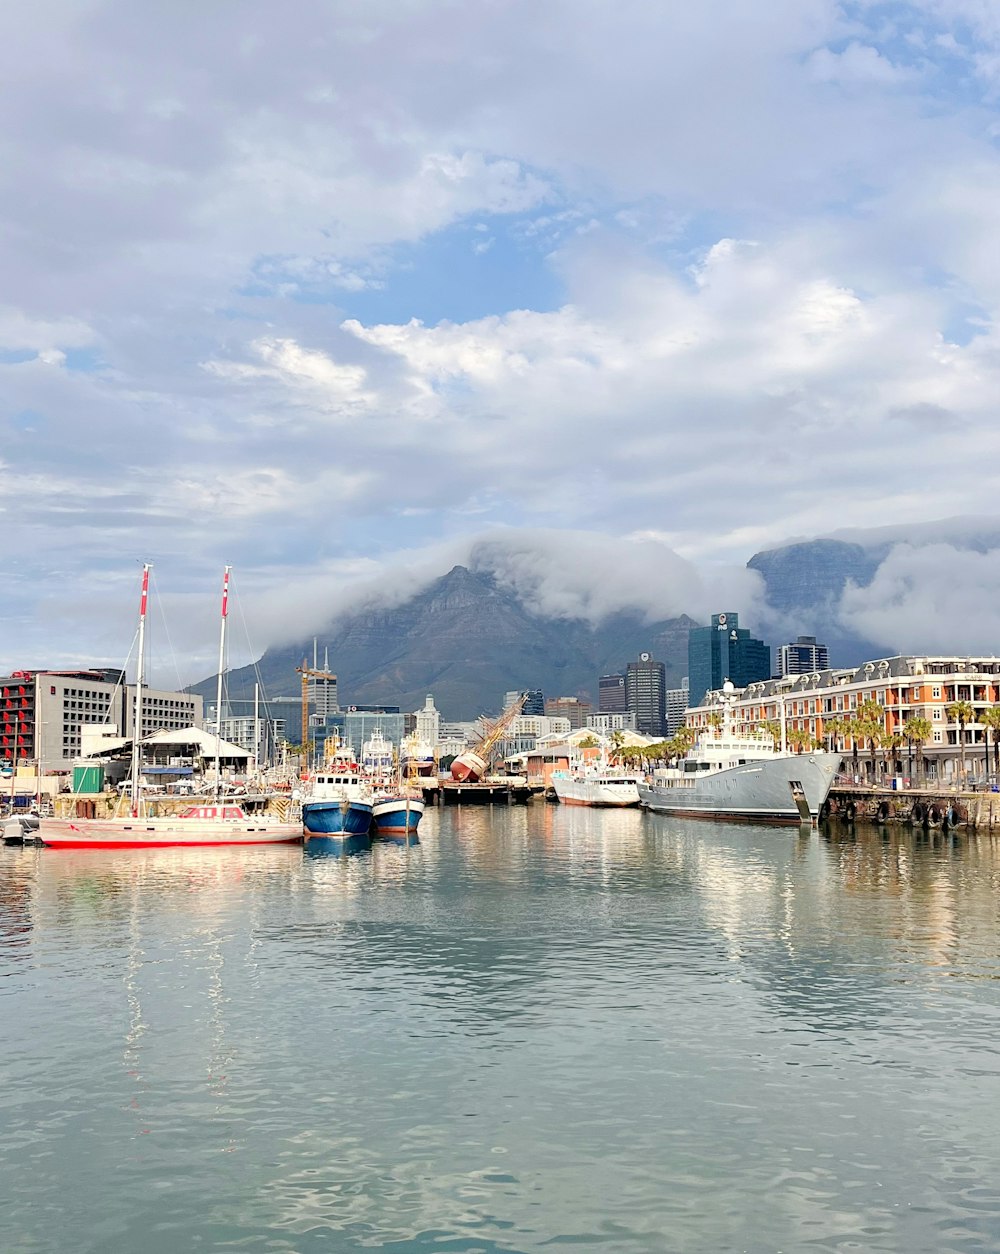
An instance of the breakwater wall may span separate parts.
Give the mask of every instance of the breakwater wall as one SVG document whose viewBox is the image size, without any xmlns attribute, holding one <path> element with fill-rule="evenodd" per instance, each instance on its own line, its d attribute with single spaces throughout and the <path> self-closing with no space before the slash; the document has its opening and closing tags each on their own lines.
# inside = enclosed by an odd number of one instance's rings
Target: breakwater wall
<svg viewBox="0 0 1000 1254">
<path fill-rule="evenodd" d="M 1000 827 L 1000 793 L 922 789 L 895 790 L 837 786 L 831 792 L 820 817 L 831 822 L 850 823 L 856 821 L 891 824 L 902 824 L 922 828 L 967 826 L 971 828 L 989 830 Z"/>
</svg>

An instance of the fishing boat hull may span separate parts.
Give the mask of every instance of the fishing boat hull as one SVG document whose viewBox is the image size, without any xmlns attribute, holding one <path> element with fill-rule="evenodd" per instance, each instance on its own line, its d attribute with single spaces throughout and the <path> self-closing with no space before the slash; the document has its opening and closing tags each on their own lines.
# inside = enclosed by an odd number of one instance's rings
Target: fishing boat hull
<svg viewBox="0 0 1000 1254">
<path fill-rule="evenodd" d="M 337 799 L 315 801 L 305 801 L 302 805 L 303 828 L 307 836 L 337 834 L 344 832 L 350 803 Z"/>
<path fill-rule="evenodd" d="M 639 785 L 640 804 L 647 809 L 682 817 L 789 824 L 799 824 L 805 819 L 815 820 L 828 795 L 841 760 L 837 754 L 820 753 L 805 755 L 787 755 L 768 760 L 748 762 L 739 766 L 683 781 Z"/>
<path fill-rule="evenodd" d="M 425 808 L 422 800 L 406 796 L 380 799 L 373 804 L 373 816 L 375 833 L 379 838 L 399 839 L 416 837 L 419 824 Z"/>
</svg>

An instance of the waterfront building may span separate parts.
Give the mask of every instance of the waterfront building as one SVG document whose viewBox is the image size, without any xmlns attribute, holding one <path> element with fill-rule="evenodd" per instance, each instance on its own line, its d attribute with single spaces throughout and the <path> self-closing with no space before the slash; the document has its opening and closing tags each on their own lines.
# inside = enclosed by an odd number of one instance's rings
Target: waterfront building
<svg viewBox="0 0 1000 1254">
<path fill-rule="evenodd" d="M 727 679 L 739 688 L 771 677 L 770 647 L 763 642 L 751 636 L 749 630 L 739 626 L 738 614 L 733 611 L 712 615 L 709 626 L 691 628 L 688 639 L 688 668 L 691 699 L 699 703 L 706 692 L 721 688 Z"/>
<path fill-rule="evenodd" d="M 600 712 L 588 714 L 586 725 L 588 729 L 599 735 L 605 737 L 614 731 L 637 731 L 637 716 L 635 712 L 626 710 L 618 712 Z"/>
<path fill-rule="evenodd" d="M 851 772 L 856 754 L 858 774 L 866 777 L 871 775 L 871 749 L 866 737 L 850 735 L 851 722 L 864 702 L 872 702 L 883 710 L 875 756 L 876 776 L 882 779 L 917 775 L 937 783 L 959 782 L 963 747 L 958 738 L 963 731 L 967 778 L 979 778 L 993 771 L 985 765 L 987 730 L 981 721 L 982 714 L 1000 703 L 1000 656 L 952 656 L 900 655 L 866 662 L 862 667 L 837 669 L 754 682 L 734 692 L 732 708 L 736 728 L 743 733 L 784 721 L 789 744 L 823 744 L 844 754 Z M 705 729 L 722 704 L 722 693 L 718 690 L 707 693 L 701 703 L 688 709 L 686 723 L 694 729 Z M 932 733 L 921 743 L 907 742 L 907 723 L 918 718 L 929 722 Z M 968 702 L 973 710 L 963 729 L 948 709 L 960 702 Z M 995 733 L 989 732 L 991 759 Z M 900 736 L 903 743 L 893 745 L 890 737 Z"/>
<path fill-rule="evenodd" d="M 564 717 L 568 719 L 572 730 L 585 727 L 587 715 L 592 711 L 592 703 L 575 696 L 564 696 L 556 698 L 550 698 L 545 701 L 545 715 L 550 718 Z"/>
<path fill-rule="evenodd" d="M 101 724 L 122 738 L 133 737 L 135 684 L 122 684 L 122 671 L 114 667 L 89 670 L 66 670 L 16 671 L 0 681 L 2 729 L 0 733 L 0 759 L 10 763 L 37 761 L 39 771 L 69 771 L 82 752 L 82 728 Z M 159 730 L 175 730 L 203 723 L 203 702 L 200 696 L 143 687 L 141 736 L 147 736 Z"/>
<path fill-rule="evenodd" d="M 668 737 L 675 735 L 678 730 L 685 725 L 685 713 L 690 703 L 689 679 L 686 675 L 682 680 L 679 688 L 673 689 L 667 689 L 665 698 L 666 716 L 666 733 Z"/>
<path fill-rule="evenodd" d="M 829 657 L 827 645 L 819 644 L 815 636 L 798 636 L 795 642 L 782 645 L 777 650 L 776 665 L 777 677 L 822 671 L 829 669 Z"/>
<path fill-rule="evenodd" d="M 621 673 L 601 675 L 598 681 L 599 703 L 599 711 L 608 713 L 625 711 L 628 707 L 626 696 L 626 682 L 625 675 Z"/>
<path fill-rule="evenodd" d="M 666 690 L 665 665 L 653 659 L 650 653 L 644 652 L 639 655 L 638 661 L 628 663 L 625 676 L 626 708 L 635 715 L 638 733 L 661 738 L 666 733 L 666 710 L 665 706 Z"/>
</svg>

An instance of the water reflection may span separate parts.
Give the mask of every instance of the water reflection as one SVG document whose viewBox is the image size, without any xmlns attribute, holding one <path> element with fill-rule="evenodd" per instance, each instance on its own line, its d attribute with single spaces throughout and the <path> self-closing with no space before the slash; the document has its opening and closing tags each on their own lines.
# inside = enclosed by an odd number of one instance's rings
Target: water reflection
<svg viewBox="0 0 1000 1254">
<path fill-rule="evenodd" d="M 752 1249 L 981 1250 L 995 1248 L 1000 1209 L 992 1178 L 1000 1140 L 991 1107 L 1000 1090 L 997 909 L 1000 857 L 992 839 L 877 829 L 812 833 L 702 824 L 649 815 L 542 806 L 428 811 L 417 847 L 377 846 L 359 858 L 315 859 L 296 849 L 110 852 L 2 851 L 0 869 L 0 994 L 31 1035 L 7 1031 L 6 1082 L 0 1096 L 0 1249 L 218 1248 L 531 1251 L 551 1245 L 621 1251 Z"/>
</svg>

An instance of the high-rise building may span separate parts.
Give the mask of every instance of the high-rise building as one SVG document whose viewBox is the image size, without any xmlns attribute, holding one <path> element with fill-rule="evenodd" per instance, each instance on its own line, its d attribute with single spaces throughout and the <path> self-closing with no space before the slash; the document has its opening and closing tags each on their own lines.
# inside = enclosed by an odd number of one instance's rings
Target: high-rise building
<svg viewBox="0 0 1000 1254">
<path fill-rule="evenodd" d="M 637 662 L 628 663 L 625 676 L 626 708 L 635 713 L 637 729 L 642 735 L 663 736 L 666 732 L 666 714 L 665 703 L 666 685 L 664 664 L 654 660 L 649 652 L 642 652 Z"/>
<path fill-rule="evenodd" d="M 575 730 L 586 726 L 586 718 L 592 711 L 592 703 L 573 696 L 558 697 L 545 700 L 544 712 L 547 717 L 563 717 L 569 719 L 571 729 Z"/>
<path fill-rule="evenodd" d="M 545 705 L 542 690 L 521 690 L 510 690 L 505 693 L 503 708 L 507 709 L 513 702 L 526 693 L 526 697 L 521 711 L 523 715 L 543 717 L 545 712 Z"/>
<path fill-rule="evenodd" d="M 318 676 L 309 676 L 307 680 L 308 699 L 313 713 L 321 724 L 327 717 L 339 712 L 338 685 L 336 675 L 326 679 Z M 329 674 L 329 652 L 326 648 L 324 655 L 323 671 Z M 313 669 L 318 671 L 317 644 L 314 638 Z"/>
<path fill-rule="evenodd" d="M 798 636 L 795 642 L 780 646 L 777 651 L 777 677 L 818 672 L 829 669 L 829 657 L 827 645 L 819 644 L 815 636 Z"/>
<path fill-rule="evenodd" d="M 599 711 L 609 713 L 626 711 L 627 707 L 625 675 L 618 673 L 599 676 L 598 686 L 599 692 Z"/>
<path fill-rule="evenodd" d="M 762 641 L 751 636 L 748 629 L 739 627 L 738 614 L 733 611 L 712 615 L 710 626 L 692 628 L 689 634 L 688 647 L 690 698 L 693 703 L 700 704 L 706 691 L 720 689 L 727 678 L 739 689 L 750 683 L 771 678 L 770 648 Z"/>
<path fill-rule="evenodd" d="M 689 705 L 690 699 L 689 679 L 686 675 L 682 680 L 679 688 L 666 690 L 666 706 L 667 736 L 673 736 L 685 723 L 685 712 Z"/>
</svg>

